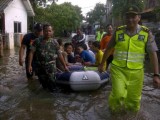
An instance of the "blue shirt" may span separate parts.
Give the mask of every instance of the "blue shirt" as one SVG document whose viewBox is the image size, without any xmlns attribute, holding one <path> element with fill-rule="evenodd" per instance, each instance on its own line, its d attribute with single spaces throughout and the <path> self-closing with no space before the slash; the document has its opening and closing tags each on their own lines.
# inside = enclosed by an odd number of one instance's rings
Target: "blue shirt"
<svg viewBox="0 0 160 120">
<path fill-rule="evenodd" d="M 80 53 L 80 57 L 85 61 L 83 62 L 88 62 L 95 63 L 95 59 L 88 51 L 84 50 Z"/>
</svg>

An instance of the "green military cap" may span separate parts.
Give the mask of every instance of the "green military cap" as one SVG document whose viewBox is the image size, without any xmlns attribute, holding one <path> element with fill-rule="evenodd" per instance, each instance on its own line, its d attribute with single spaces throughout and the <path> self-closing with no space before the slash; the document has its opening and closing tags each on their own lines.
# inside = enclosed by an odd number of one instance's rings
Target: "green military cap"
<svg viewBox="0 0 160 120">
<path fill-rule="evenodd" d="M 131 5 L 132 6 L 128 6 L 126 10 L 126 14 L 133 14 L 137 15 L 140 14 L 140 10 L 137 6 Z"/>
</svg>

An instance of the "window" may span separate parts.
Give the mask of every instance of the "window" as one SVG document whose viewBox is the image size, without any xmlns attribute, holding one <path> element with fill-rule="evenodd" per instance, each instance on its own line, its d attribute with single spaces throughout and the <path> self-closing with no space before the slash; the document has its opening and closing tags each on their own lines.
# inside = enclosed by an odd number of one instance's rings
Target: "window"
<svg viewBox="0 0 160 120">
<path fill-rule="evenodd" d="M 14 22 L 14 33 L 21 33 L 21 22 Z"/>
</svg>

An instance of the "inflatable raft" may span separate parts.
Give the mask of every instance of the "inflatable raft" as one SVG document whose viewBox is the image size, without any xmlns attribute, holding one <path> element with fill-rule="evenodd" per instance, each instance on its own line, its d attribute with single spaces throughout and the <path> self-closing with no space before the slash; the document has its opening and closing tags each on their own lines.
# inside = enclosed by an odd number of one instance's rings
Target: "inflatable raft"
<svg viewBox="0 0 160 120">
<path fill-rule="evenodd" d="M 60 85 L 68 85 L 72 90 L 77 91 L 82 91 L 95 90 L 99 88 L 100 88 L 100 86 L 108 82 L 109 80 L 109 73 L 107 72 L 100 73 L 97 71 L 93 71 L 90 70 L 86 71 L 75 71 L 71 72 L 57 73 L 56 76 L 56 83 Z"/>
</svg>

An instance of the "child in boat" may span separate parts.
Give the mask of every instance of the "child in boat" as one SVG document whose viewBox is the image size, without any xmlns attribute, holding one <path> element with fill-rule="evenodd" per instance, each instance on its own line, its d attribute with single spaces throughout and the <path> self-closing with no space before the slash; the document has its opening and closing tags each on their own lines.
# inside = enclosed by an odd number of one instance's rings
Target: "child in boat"
<svg viewBox="0 0 160 120">
<path fill-rule="evenodd" d="M 83 45 L 79 45 L 77 48 L 77 53 L 78 53 L 80 57 L 80 61 L 78 62 L 80 62 L 84 65 L 87 66 L 91 66 L 89 65 L 95 64 L 95 59 L 88 51 L 84 50 L 84 46 Z"/>
<path fill-rule="evenodd" d="M 92 44 L 92 49 L 96 52 L 95 57 L 96 61 L 95 59 L 95 64 L 91 66 L 93 66 L 98 67 L 100 64 L 102 60 L 104 52 L 103 54 L 102 50 L 100 50 L 100 42 L 96 41 L 95 40 Z M 103 67 L 104 72 L 106 69 L 106 62 Z"/>
<path fill-rule="evenodd" d="M 64 48 L 64 49 L 67 54 L 67 59 L 69 67 L 68 65 L 68 67 L 70 71 L 76 71 L 83 70 L 83 66 L 81 64 L 77 64 L 75 59 L 73 51 L 73 47 L 72 43 L 65 43 Z"/>
<path fill-rule="evenodd" d="M 86 44 L 84 44 L 83 47 L 83 49 L 87 51 L 95 58 L 95 54 L 89 49 L 88 48 Z"/>
<path fill-rule="evenodd" d="M 95 51 L 92 50 L 92 45 L 95 40 L 92 40 L 88 41 L 88 46 L 90 51 L 92 51 L 95 55 Z"/>
<path fill-rule="evenodd" d="M 76 62 L 74 57 L 73 48 L 74 50 L 72 43 L 65 43 L 64 48 L 64 49 L 67 54 L 67 59 L 68 63 L 75 63 Z"/>
</svg>

